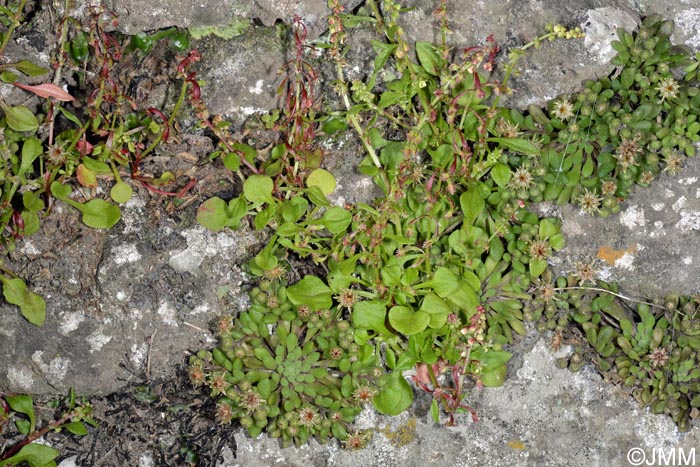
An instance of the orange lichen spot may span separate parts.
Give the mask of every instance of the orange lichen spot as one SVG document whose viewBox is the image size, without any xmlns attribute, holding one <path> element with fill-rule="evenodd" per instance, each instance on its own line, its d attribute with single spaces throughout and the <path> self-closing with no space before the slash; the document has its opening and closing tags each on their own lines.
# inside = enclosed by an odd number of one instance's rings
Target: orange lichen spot
<svg viewBox="0 0 700 467">
<path fill-rule="evenodd" d="M 600 259 L 611 265 L 614 265 L 616 261 L 622 258 L 626 254 L 630 254 L 634 253 L 638 251 L 638 245 L 634 244 L 634 245 L 626 249 L 621 250 L 617 250 L 613 248 L 606 246 L 601 246 L 598 251 L 597 256 Z"/>
</svg>

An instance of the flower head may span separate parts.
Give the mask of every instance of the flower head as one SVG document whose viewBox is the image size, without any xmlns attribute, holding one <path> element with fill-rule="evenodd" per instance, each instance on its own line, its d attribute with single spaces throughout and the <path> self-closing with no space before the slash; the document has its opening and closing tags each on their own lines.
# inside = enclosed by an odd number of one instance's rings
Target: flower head
<svg viewBox="0 0 700 467">
<path fill-rule="evenodd" d="M 667 352 L 664 348 L 655 348 L 649 356 L 649 359 L 653 368 L 657 368 L 663 366 L 668 362 L 669 356 Z"/>
<path fill-rule="evenodd" d="M 581 193 L 577 199 L 577 201 L 582 210 L 592 215 L 600 211 L 600 204 L 602 200 L 600 196 L 594 191 L 592 191 L 587 188 Z"/>
<path fill-rule="evenodd" d="M 318 412 L 315 408 L 311 407 L 303 407 L 299 412 L 299 421 L 300 425 L 305 426 L 311 428 L 315 426 L 319 423 L 320 419 Z"/>
<path fill-rule="evenodd" d="M 557 118 L 562 121 L 565 121 L 570 118 L 574 116 L 573 111 L 573 104 L 566 99 L 559 99 L 561 100 L 554 101 L 552 110 L 551 111 L 551 115 Z"/>
<path fill-rule="evenodd" d="M 640 144 L 639 146 L 640 135 L 636 135 L 635 137 L 622 140 L 620 143 L 614 156 L 624 171 L 631 167 L 638 166 L 637 157 L 642 151 Z"/>
<path fill-rule="evenodd" d="M 676 97 L 679 89 L 678 83 L 672 78 L 668 77 L 669 78 L 662 79 L 659 84 L 655 89 L 660 92 L 661 98 L 659 102 L 660 103 L 667 99 L 672 99 Z"/>
<path fill-rule="evenodd" d="M 538 260 L 542 260 L 547 258 L 551 253 L 551 248 L 547 240 L 538 238 L 530 242 L 529 250 L 529 254 L 532 259 Z"/>
</svg>

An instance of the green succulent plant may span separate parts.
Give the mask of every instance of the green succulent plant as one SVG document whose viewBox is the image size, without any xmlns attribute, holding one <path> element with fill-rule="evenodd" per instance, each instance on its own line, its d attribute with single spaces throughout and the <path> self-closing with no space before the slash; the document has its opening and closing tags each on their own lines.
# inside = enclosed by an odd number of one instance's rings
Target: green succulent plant
<svg viewBox="0 0 700 467">
<path fill-rule="evenodd" d="M 267 291 L 256 288 L 251 292 L 252 306 L 235 319 L 224 317 L 219 321 L 220 345 L 211 352 L 203 351 L 190 358 L 189 373 L 192 383 L 209 387 L 211 396 L 217 398 L 217 419 L 224 424 L 237 419 L 253 437 L 265 430 L 273 437 L 280 438 L 283 445 L 304 444 L 311 436 L 323 442 L 331 436 L 344 441 L 351 435 L 356 437 L 351 424 L 360 413 L 364 404 L 371 402 L 378 389 L 378 382 L 383 374 L 373 347 L 367 344 L 359 345 L 355 342 L 351 324 L 341 318 L 338 308 L 313 309 L 306 304 L 295 305 L 287 293 L 287 289 L 277 281 L 267 281 L 262 285 Z"/>
<path fill-rule="evenodd" d="M 673 22 L 652 14 L 645 18 L 639 31 L 633 33 L 618 28 L 618 39 L 611 44 L 618 54 L 611 62 L 618 67 L 608 76 L 586 82 L 584 91 L 571 95 L 564 95 L 550 102 L 545 112 L 531 105 L 527 116 L 514 112 L 514 123 L 540 139 L 542 150 L 540 162 L 532 172 L 532 185 L 540 190 L 518 190 L 519 199 L 537 201 L 576 202 L 585 212 L 604 216 L 619 211 L 619 202 L 627 197 L 634 185 L 647 186 L 662 171 L 675 174 L 682 168 L 684 157 L 695 155 L 695 144 L 699 139 L 700 93 L 692 80 L 678 81 L 673 72 L 688 60 L 686 50 L 672 45 L 669 38 L 673 30 Z"/>
</svg>

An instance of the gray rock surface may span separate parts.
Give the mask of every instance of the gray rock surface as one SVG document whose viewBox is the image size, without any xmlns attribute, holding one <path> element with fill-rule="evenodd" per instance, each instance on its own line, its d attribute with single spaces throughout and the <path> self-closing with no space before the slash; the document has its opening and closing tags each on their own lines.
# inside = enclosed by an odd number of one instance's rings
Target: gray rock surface
<svg viewBox="0 0 700 467">
<path fill-rule="evenodd" d="M 239 288 L 247 279 L 239 266 L 262 239 L 259 235 L 246 231 L 212 233 L 188 221 L 177 224 L 168 218 L 150 219 L 142 201 L 135 197 L 124 209 L 122 221 L 110 232 L 89 229 L 80 224 L 76 215 L 64 205 L 56 208 L 65 224 L 57 225 L 49 218 L 40 232 L 20 245 L 14 256 L 25 269 L 16 272 L 29 279 L 34 290 L 45 298 L 47 303 L 47 321 L 41 328 L 34 327 L 23 319 L 15 307 L 0 302 L 4 325 L 0 328 L 0 352 L 5 363 L 0 368 L 0 391 L 46 394 L 65 393 L 72 387 L 80 394 L 108 394 L 135 382 L 172 375 L 175 366 L 183 362 L 187 353 L 212 345 L 215 341 L 208 331 L 209 325 L 217 316 L 245 306 L 245 296 Z"/>
<path fill-rule="evenodd" d="M 700 285 L 697 279 L 700 274 L 700 158 L 688 159 L 687 167 L 675 177 L 664 173 L 647 188 L 637 188 L 626 202 L 622 204 L 620 212 L 605 219 L 590 217 L 570 206 L 563 207 L 563 231 L 567 238 L 567 247 L 558 255 L 557 266 L 562 271 L 574 270 L 576 262 L 590 263 L 595 262 L 600 280 L 618 282 L 623 290 L 638 297 L 662 297 L 668 294 L 691 294 L 700 292 Z"/>
<path fill-rule="evenodd" d="M 200 0 L 195 2 L 172 0 L 158 0 L 146 2 L 135 0 L 112 0 L 105 2 L 121 17 L 120 26 L 125 33 L 134 34 L 143 31 L 152 31 L 173 26 L 184 28 L 203 27 L 212 27 L 226 28 L 237 25 L 244 21 L 259 20 L 266 26 L 273 26 L 278 19 L 290 24 L 295 15 L 300 16 L 308 26 L 310 39 L 316 37 L 326 29 L 325 17 L 330 13 L 325 0 Z M 348 11 L 360 4 L 362 0 L 351 0 L 342 2 Z"/>
</svg>

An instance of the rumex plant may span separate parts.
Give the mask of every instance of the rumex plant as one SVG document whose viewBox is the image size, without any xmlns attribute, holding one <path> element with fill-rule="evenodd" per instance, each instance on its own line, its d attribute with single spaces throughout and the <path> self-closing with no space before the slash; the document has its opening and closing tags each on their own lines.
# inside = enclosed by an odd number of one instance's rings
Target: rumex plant
<svg viewBox="0 0 700 467">
<path fill-rule="evenodd" d="M 88 433 L 86 425 L 97 426 L 96 422 L 91 418 L 92 407 L 84 401 L 78 401 L 72 389 L 70 393 L 63 401 L 59 401 L 61 412 L 54 420 L 50 421 L 41 427 L 37 427 L 37 418 L 32 397 L 28 395 L 0 395 L 0 438 L 3 442 L 0 448 L 0 466 L 13 466 L 25 463 L 32 467 L 55 467 L 55 460 L 59 454 L 57 450 L 45 444 L 36 442 L 45 435 L 53 431 L 65 430 L 74 435 L 82 436 Z"/>
<path fill-rule="evenodd" d="M 178 78 L 182 78 L 181 92 L 169 119 L 157 108 L 140 108 L 116 77 L 119 63 L 126 54 L 148 53 L 159 39 L 167 39 L 174 51 L 184 51 L 188 46 L 187 33 L 173 29 L 129 39 L 107 30 L 116 25 L 116 17 L 102 8 L 93 8 L 84 24 L 69 15 L 68 9 L 57 24 L 57 46 L 53 60 L 54 83 L 71 82 L 75 85 L 71 95 L 58 85 L 48 82 L 37 85 L 22 84 L 20 76 L 39 77 L 48 75 L 49 71 L 26 60 L 0 65 L 0 80 L 43 99 L 43 106 L 34 111 L 25 106 L 11 106 L 0 100 L 0 105 L 4 118 L 0 123 L 0 239 L 0 251 L 13 252 L 17 240 L 39 231 L 41 218 L 49 213 L 57 199 L 78 210 L 83 223 L 92 228 L 112 228 L 121 218 L 120 204 L 126 203 L 132 196 L 132 186 L 121 178 L 125 176 L 160 195 L 183 196 L 194 184 L 194 179 L 178 192 L 166 192 L 160 187 L 172 181 L 173 175 L 167 172 L 156 178 L 143 176 L 139 169 L 140 162 L 163 141 L 167 141 L 175 117 L 193 80 L 189 70 L 190 56 L 182 59 Z M 47 316 L 43 298 L 28 289 L 25 283 L 0 261 L 0 279 L 5 300 L 19 307 L 24 317 L 34 325 L 41 325 Z M 2 55 L 16 28 L 21 25 L 26 4 L 24 0 L 15 6 L 0 7 L 0 21 L 6 28 L 1 37 L 0 51 Z M 111 202 L 95 196 L 100 179 L 114 179 L 109 191 Z M 74 106 L 77 95 L 81 105 Z"/>
</svg>

